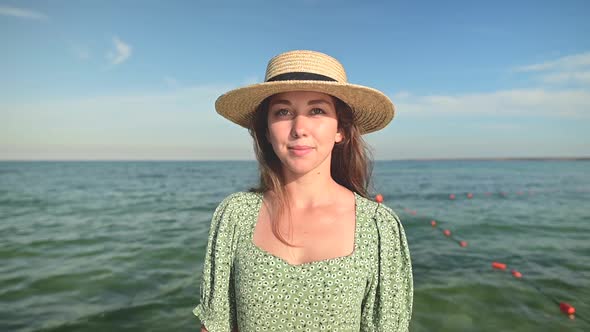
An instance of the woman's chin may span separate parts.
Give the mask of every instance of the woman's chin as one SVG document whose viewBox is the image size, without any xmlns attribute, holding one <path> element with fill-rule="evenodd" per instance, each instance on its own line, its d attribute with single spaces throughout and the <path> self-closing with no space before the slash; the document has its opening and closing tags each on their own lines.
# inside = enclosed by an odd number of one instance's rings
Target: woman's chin
<svg viewBox="0 0 590 332">
<path fill-rule="evenodd" d="M 290 160 L 283 164 L 286 166 L 286 170 L 291 174 L 300 176 L 308 173 L 312 171 L 318 167 L 319 165 L 315 163 L 310 160 L 304 160 L 298 159 L 300 160 Z"/>
</svg>

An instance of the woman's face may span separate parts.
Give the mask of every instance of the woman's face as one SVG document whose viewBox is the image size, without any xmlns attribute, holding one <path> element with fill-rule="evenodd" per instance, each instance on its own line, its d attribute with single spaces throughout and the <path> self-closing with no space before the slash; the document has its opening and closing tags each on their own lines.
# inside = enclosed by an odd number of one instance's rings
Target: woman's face
<svg viewBox="0 0 590 332">
<path fill-rule="evenodd" d="M 271 97 L 269 103 L 267 139 L 272 145 L 275 153 L 281 161 L 285 171 L 298 175 L 302 175 L 323 165 L 329 170 L 332 149 L 335 143 L 342 141 L 343 137 L 338 130 L 338 121 L 333 98 L 329 95 L 317 92 L 298 91 L 277 94 Z"/>
</svg>

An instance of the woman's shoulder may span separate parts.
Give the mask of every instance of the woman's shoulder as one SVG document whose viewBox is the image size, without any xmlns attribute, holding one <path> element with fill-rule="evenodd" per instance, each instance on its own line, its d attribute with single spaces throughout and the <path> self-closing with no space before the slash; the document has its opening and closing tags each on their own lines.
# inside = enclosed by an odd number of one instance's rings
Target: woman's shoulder
<svg viewBox="0 0 590 332">
<path fill-rule="evenodd" d="M 226 195 L 219 203 L 213 212 L 212 227 L 222 227 L 235 226 L 239 224 L 239 222 L 245 214 L 255 211 L 257 195 L 257 193 L 239 191 L 241 192 L 236 192 Z"/>
<path fill-rule="evenodd" d="M 391 217 L 397 219 L 399 219 L 397 215 L 393 209 L 386 204 L 377 202 L 369 198 L 367 198 L 359 194 L 356 194 L 358 199 L 358 203 L 361 209 L 369 212 L 372 214 L 379 214 L 375 217 Z"/>
<path fill-rule="evenodd" d="M 359 207 L 361 211 L 377 221 L 384 222 L 399 222 L 400 220 L 394 209 L 383 203 L 379 203 L 375 201 L 365 197 L 357 194 L 358 199 Z"/>
<path fill-rule="evenodd" d="M 256 200 L 260 198 L 262 194 L 254 192 L 246 191 L 241 191 L 235 192 L 229 194 L 223 198 L 219 205 L 228 208 L 236 208 L 242 206 L 251 206 Z"/>
</svg>

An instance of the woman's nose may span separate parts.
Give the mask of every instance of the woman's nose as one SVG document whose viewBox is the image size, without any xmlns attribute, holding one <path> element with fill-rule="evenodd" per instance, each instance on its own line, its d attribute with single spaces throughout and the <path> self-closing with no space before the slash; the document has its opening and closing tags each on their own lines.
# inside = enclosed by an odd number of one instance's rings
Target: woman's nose
<svg viewBox="0 0 590 332">
<path fill-rule="evenodd" d="M 296 115 L 293 119 L 292 121 L 291 134 L 293 137 L 299 137 L 306 136 L 307 134 L 308 119 L 304 116 L 300 115 Z"/>
</svg>

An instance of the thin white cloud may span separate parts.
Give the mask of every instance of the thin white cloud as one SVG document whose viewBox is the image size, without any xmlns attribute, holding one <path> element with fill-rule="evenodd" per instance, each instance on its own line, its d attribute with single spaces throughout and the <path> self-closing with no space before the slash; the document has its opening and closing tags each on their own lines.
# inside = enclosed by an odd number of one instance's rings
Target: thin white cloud
<svg viewBox="0 0 590 332">
<path fill-rule="evenodd" d="M 533 74 L 536 79 L 545 84 L 558 85 L 564 85 L 566 84 L 582 86 L 590 86 L 590 52 L 583 53 L 565 56 L 554 60 L 531 64 L 514 68 L 512 72 Z"/>
<path fill-rule="evenodd" d="M 173 88 L 177 88 L 179 85 L 178 80 L 172 77 L 165 77 L 164 80 L 165 84 L 169 87 Z"/>
<path fill-rule="evenodd" d="M 395 100 L 406 98 L 410 97 L 411 96 L 410 92 L 406 91 L 400 91 L 396 93 L 391 97 Z"/>
<path fill-rule="evenodd" d="M 577 83 L 586 85 L 590 85 L 590 71 L 582 71 L 580 72 L 561 72 L 544 75 L 541 79 L 546 83 L 552 84 L 571 83 Z"/>
<path fill-rule="evenodd" d="M 122 63 L 126 61 L 132 54 L 132 47 L 128 44 L 124 42 L 117 37 L 113 37 L 113 41 L 115 50 L 108 53 L 107 57 L 113 65 L 117 65 Z"/>
<path fill-rule="evenodd" d="M 248 77 L 242 81 L 242 85 L 250 85 L 260 83 L 263 81 L 258 77 L 256 76 L 251 76 L 249 77 Z"/>
<path fill-rule="evenodd" d="M 573 117 L 590 118 L 590 91 L 581 89 L 560 90 L 556 91 L 544 89 L 515 89 L 513 90 L 504 90 L 487 93 L 466 94 L 458 95 L 427 95 L 423 96 L 411 95 L 404 97 L 393 98 L 393 102 L 396 104 L 399 115 L 408 116 L 444 116 L 458 114 L 470 116 L 491 115 L 497 117 L 514 116 Z"/>
<path fill-rule="evenodd" d="M 252 151 L 247 130 L 229 122 L 215 112 L 213 103 L 219 95 L 229 90 L 231 86 L 193 86 L 166 92 L 148 92 L 136 95 L 104 96 L 83 99 L 30 101 L 23 103 L 8 103 L 0 101 L 0 107 L 4 121 L 0 121 L 0 159 L 93 159 L 148 159 L 158 158 L 171 159 L 252 158 Z"/>
<path fill-rule="evenodd" d="M 14 7 L 4 6 L 0 6 L 0 15 L 7 16 L 15 17 L 19 18 L 37 20 L 44 20 L 48 19 L 48 16 L 40 12 L 27 9 Z"/>
<path fill-rule="evenodd" d="M 579 54 L 565 56 L 558 59 L 529 65 L 522 66 L 515 68 L 515 72 L 535 72 L 555 70 L 576 70 L 582 67 L 590 66 L 590 52 L 587 52 Z"/>
<path fill-rule="evenodd" d="M 78 46 L 76 45 L 71 47 L 71 51 L 73 52 L 76 57 L 82 60 L 86 60 L 90 59 L 91 55 L 91 54 L 88 48 L 83 46 Z"/>
</svg>

